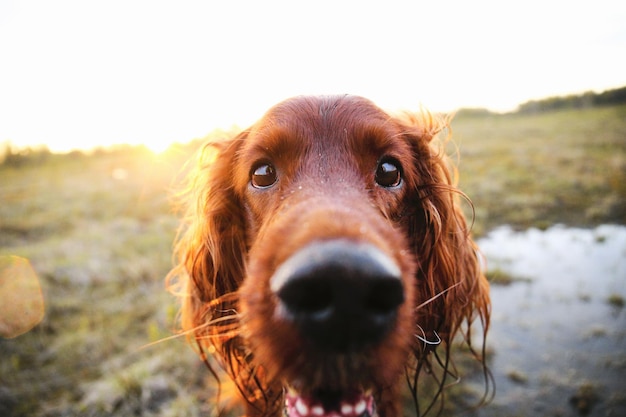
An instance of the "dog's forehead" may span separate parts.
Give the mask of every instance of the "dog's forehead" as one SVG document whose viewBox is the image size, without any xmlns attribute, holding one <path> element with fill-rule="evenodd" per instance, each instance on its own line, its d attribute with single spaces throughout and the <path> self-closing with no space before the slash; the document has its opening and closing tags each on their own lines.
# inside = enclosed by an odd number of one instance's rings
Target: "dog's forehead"
<svg viewBox="0 0 626 417">
<path fill-rule="evenodd" d="M 378 122 L 389 119 L 388 115 L 382 110 L 369 100 L 359 96 L 343 95 L 341 96 L 301 96 L 288 99 L 272 107 L 260 121 L 260 126 L 268 125 L 273 126 L 277 125 L 283 128 L 296 128 L 304 125 L 313 128 L 344 128 L 364 123 Z"/>
<path fill-rule="evenodd" d="M 277 144 L 295 146 L 319 145 L 331 148 L 347 141 L 358 146 L 359 139 L 364 139 L 368 142 L 374 138 L 394 136 L 398 133 L 398 126 L 388 114 L 367 99 L 357 96 L 302 96 L 288 99 L 272 107 L 250 130 L 250 138 L 254 138 L 255 146 Z"/>
</svg>

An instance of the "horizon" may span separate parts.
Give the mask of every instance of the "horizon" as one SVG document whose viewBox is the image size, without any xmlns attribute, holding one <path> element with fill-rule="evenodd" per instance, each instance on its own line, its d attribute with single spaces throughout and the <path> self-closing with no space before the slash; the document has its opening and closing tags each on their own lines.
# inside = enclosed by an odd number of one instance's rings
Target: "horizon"
<svg viewBox="0 0 626 417">
<path fill-rule="evenodd" d="M 165 153 L 177 145 L 185 146 L 195 141 L 201 141 L 213 135 L 224 134 L 239 132 L 247 128 L 247 126 L 240 126 L 233 123 L 230 127 L 221 126 L 215 127 L 202 136 L 165 143 L 161 147 L 155 148 L 151 147 L 144 143 L 131 143 L 125 142 L 102 144 L 97 144 L 89 148 L 81 147 L 69 149 L 51 149 L 46 143 L 35 144 L 23 146 L 19 146 L 9 140 L 0 141 L 0 163 L 7 152 L 11 153 L 20 153 L 26 151 L 40 152 L 41 151 L 48 152 L 59 155 L 68 154 L 76 152 L 82 153 L 87 155 L 101 151 L 115 151 L 126 147 L 133 148 L 139 148 L 143 147 L 150 151 L 156 155 Z M 574 97 L 581 97 L 585 94 L 590 93 L 597 95 L 609 91 L 620 89 L 626 89 L 626 85 L 599 91 L 595 91 L 591 90 L 569 94 L 556 96 L 550 96 L 530 99 L 517 105 L 514 109 L 506 111 L 496 111 L 483 107 L 462 107 L 455 109 L 450 112 L 439 112 L 442 113 L 455 114 L 467 110 L 485 111 L 487 114 L 504 116 L 505 115 L 518 113 L 523 105 L 534 102 L 540 102 L 553 99 L 566 99 Z M 405 109 L 397 109 L 401 111 Z"/>
<path fill-rule="evenodd" d="M 626 26 L 626 5 L 616 0 L 601 0 L 591 5 L 561 1 L 518 1 L 505 4 L 494 0 L 417 5 L 407 1 L 389 1 L 384 7 L 353 2 L 303 4 L 281 1 L 259 3 L 242 1 L 216 5 L 203 2 L 168 3 L 144 1 L 95 4 L 73 0 L 21 2 L 10 0 L 0 3 L 0 55 L 6 63 L 0 69 L 0 144 L 8 141 L 20 148 L 43 145 L 53 152 L 94 149 L 118 144 L 143 145 L 158 152 L 174 142 L 186 143 L 220 129 L 249 126 L 275 103 L 299 94 L 357 94 L 368 98 L 387 111 L 417 110 L 422 106 L 436 112 L 449 112 L 464 108 L 482 108 L 495 112 L 511 112 L 525 102 L 592 91 L 597 93 L 626 85 Z"/>
</svg>

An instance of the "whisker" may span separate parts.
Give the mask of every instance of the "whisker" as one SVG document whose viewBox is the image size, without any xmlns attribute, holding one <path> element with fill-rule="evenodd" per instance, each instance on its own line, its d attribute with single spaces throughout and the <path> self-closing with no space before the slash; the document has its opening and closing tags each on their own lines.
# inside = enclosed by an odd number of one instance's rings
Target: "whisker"
<svg viewBox="0 0 626 417">
<path fill-rule="evenodd" d="M 181 337 L 186 336 L 186 333 L 190 333 L 192 331 L 189 331 L 185 332 L 181 332 L 181 333 L 166 337 L 160 339 L 143 345 L 138 348 L 138 350 L 141 350 L 152 347 L 158 344 L 166 342 L 177 339 Z"/>
<path fill-rule="evenodd" d="M 417 339 L 428 345 L 436 346 L 441 344 L 442 343 L 442 339 L 441 338 L 436 331 L 433 331 L 434 336 L 436 336 L 437 340 L 433 341 L 428 341 L 430 340 L 426 339 L 425 332 L 423 337 L 417 334 L 414 335 Z"/>
<path fill-rule="evenodd" d="M 210 340 L 223 341 L 231 339 L 240 335 L 240 332 L 237 330 L 231 330 L 233 331 L 228 331 L 223 333 L 198 336 L 196 340 Z"/>
<path fill-rule="evenodd" d="M 141 350 L 152 347 L 158 344 L 195 334 L 198 331 L 208 327 L 212 327 L 219 323 L 223 321 L 233 320 L 232 315 L 227 317 L 220 317 L 192 328 L 167 337 L 162 338 L 158 340 L 145 344 L 139 347 L 138 350 Z M 229 327 L 236 327 L 239 325 L 234 323 Z"/>
<path fill-rule="evenodd" d="M 432 302 L 438 298 L 444 295 L 448 292 L 461 284 L 461 282 L 457 282 L 439 293 L 428 299 L 419 305 L 415 307 L 415 310 L 418 310 L 428 304 Z"/>
<path fill-rule="evenodd" d="M 230 324 L 231 325 L 239 325 L 238 322 L 239 317 L 237 316 L 232 315 L 228 316 L 225 316 L 217 317 L 197 327 L 200 329 L 206 327 L 211 327 L 215 326 L 220 325 L 225 322 Z"/>
<path fill-rule="evenodd" d="M 231 302 L 236 302 L 239 296 L 235 293 L 228 293 L 216 299 L 212 300 L 205 306 L 203 316 L 213 316 L 216 312 L 220 315 L 205 322 L 187 330 L 178 333 L 140 346 L 137 350 L 142 350 L 156 345 L 183 337 L 187 337 L 191 335 L 195 335 L 196 340 L 225 340 L 230 339 L 239 335 L 239 321 L 240 315 L 235 308 L 218 308 L 222 305 Z M 216 333 L 210 334 L 203 334 L 203 330 L 213 328 Z M 199 332 L 202 336 L 197 336 Z"/>
</svg>

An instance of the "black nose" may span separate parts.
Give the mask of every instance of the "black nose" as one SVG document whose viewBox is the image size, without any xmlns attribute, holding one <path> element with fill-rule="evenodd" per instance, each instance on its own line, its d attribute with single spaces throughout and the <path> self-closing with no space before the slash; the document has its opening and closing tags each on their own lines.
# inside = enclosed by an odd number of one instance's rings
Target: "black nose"
<svg viewBox="0 0 626 417">
<path fill-rule="evenodd" d="M 297 252 L 281 265 L 272 277 L 270 283 L 272 291 L 278 296 L 277 314 L 283 319 L 294 323 L 302 336 L 319 348 L 342 352 L 358 350 L 380 341 L 395 323 L 397 309 L 405 301 L 400 269 L 394 261 L 374 246 L 367 244 L 360 244 L 344 240 L 332 240 L 314 243 Z"/>
</svg>

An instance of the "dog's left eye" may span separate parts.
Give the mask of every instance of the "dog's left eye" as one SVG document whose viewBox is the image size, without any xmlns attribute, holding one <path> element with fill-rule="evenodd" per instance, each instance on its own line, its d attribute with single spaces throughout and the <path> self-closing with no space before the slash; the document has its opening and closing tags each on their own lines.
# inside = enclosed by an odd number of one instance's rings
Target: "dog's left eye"
<svg viewBox="0 0 626 417">
<path fill-rule="evenodd" d="M 379 164 L 376 171 L 375 177 L 375 181 L 381 186 L 389 188 L 390 187 L 397 187 L 401 182 L 401 171 L 399 163 L 397 161 L 390 159 L 383 159 Z"/>
<path fill-rule="evenodd" d="M 267 163 L 264 163 L 257 166 L 252 170 L 251 175 L 251 183 L 253 187 L 258 188 L 266 188 L 272 186 L 277 180 L 277 174 L 275 169 L 272 165 Z"/>
</svg>

